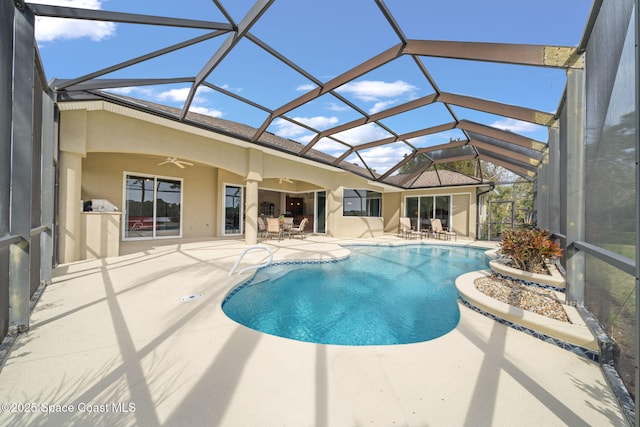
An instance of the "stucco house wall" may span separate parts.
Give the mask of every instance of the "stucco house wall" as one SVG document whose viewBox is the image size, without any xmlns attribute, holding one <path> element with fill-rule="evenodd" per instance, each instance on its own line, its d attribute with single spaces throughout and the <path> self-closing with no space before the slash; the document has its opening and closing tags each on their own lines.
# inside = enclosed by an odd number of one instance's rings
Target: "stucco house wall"
<svg viewBox="0 0 640 427">
<path fill-rule="evenodd" d="M 224 204 L 225 184 L 245 187 L 245 235 L 255 233 L 256 204 L 259 188 L 294 194 L 326 190 L 327 200 L 326 235 L 347 238 L 365 238 L 396 232 L 406 195 L 452 194 L 452 219 L 455 230 L 462 236 L 475 237 L 475 197 L 475 188 L 403 191 L 390 186 L 373 182 L 335 167 L 320 164 L 267 147 L 257 146 L 245 141 L 180 122 L 105 101 L 85 101 L 60 104 L 60 255 L 61 262 L 76 261 L 84 256 L 80 249 L 86 240 L 80 206 L 82 200 L 108 199 L 122 212 L 124 208 L 124 181 L 126 173 L 182 179 L 182 238 L 218 238 L 224 236 Z M 361 217 L 343 216 L 343 189 L 364 189 L 380 192 L 382 196 L 382 217 Z M 169 163 L 158 165 L 168 157 L 175 157 L 194 164 L 183 169 Z"/>
<path fill-rule="evenodd" d="M 172 164 L 158 165 L 160 159 L 134 154 L 104 153 L 88 153 L 82 162 L 82 177 L 81 194 L 83 200 L 100 199 L 107 199 L 117 206 L 121 213 L 124 209 L 124 173 L 156 176 L 166 178 L 183 179 L 183 222 L 182 236 L 186 238 L 207 237 L 215 237 L 219 235 L 216 225 L 218 221 L 218 216 L 215 207 L 215 199 L 217 194 L 218 168 L 200 164 L 182 169 Z"/>
</svg>

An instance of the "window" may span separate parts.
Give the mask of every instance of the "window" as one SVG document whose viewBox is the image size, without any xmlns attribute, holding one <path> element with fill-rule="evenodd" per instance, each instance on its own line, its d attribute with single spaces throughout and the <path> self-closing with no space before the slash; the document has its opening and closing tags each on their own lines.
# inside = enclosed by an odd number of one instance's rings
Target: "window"
<svg viewBox="0 0 640 427">
<path fill-rule="evenodd" d="M 124 239 L 147 239 L 171 237 L 181 237 L 182 233 L 182 180 L 176 179 L 161 178 L 152 176 L 132 175 L 126 174 L 125 179 L 125 208 L 123 225 L 124 231 Z"/>
<path fill-rule="evenodd" d="M 369 190 L 353 189 L 344 189 L 343 194 L 343 216 L 381 217 L 381 193 Z"/>
<path fill-rule="evenodd" d="M 242 234 L 242 222 L 243 191 L 242 187 L 229 185 L 225 186 L 224 225 L 224 234 L 227 235 Z"/>
</svg>

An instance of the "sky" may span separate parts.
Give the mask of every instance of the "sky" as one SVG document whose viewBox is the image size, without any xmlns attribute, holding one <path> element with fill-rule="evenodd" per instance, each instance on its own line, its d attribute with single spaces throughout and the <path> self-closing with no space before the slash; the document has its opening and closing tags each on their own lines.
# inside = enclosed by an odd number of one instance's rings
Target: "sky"
<svg viewBox="0 0 640 427">
<path fill-rule="evenodd" d="M 399 43 L 399 39 L 373 0 L 276 0 L 250 30 L 251 35 L 270 46 L 306 72 L 306 76 L 290 68 L 249 40 L 242 40 L 207 77 L 207 82 L 269 109 L 275 109 L 330 80 Z M 386 5 L 407 38 L 412 39 L 577 46 L 581 39 L 593 0 L 540 0 L 535 2 L 520 0 L 386 0 Z M 37 18 L 36 35 L 47 78 L 74 78 L 203 34 L 200 30 L 129 24 Z M 560 102 L 567 79 L 563 70 L 473 61 L 420 57 L 420 61 L 441 91 L 477 97 L 554 113 Z M 435 89 L 424 76 L 413 58 L 405 55 L 338 88 L 337 92 L 369 115 L 433 93 Z M 137 0 L 38 0 L 32 2 L 83 8 L 204 20 L 229 23 L 211 0 Z M 219 36 L 188 48 L 108 74 L 103 78 L 195 77 L 227 37 Z M 269 113 L 202 86 L 191 104 L 191 111 L 260 127 Z M 322 131 L 362 117 L 333 95 L 325 95 L 287 113 L 287 117 Z M 381 121 L 385 127 L 404 133 L 452 121 L 451 113 L 440 102 Z M 546 128 L 468 109 L 451 107 L 457 117 L 512 131 L 543 142 L 548 141 Z M 187 84 L 116 88 L 116 93 L 182 108 L 190 88 Z M 406 144 L 398 143 L 361 151 L 363 159 L 378 172 L 384 172 L 411 150 Z M 381 126 L 370 124 L 334 136 L 341 140 L 355 145 L 388 137 L 389 133 Z M 315 134 L 286 120 L 276 119 L 267 127 L 270 132 L 306 144 Z M 465 137 L 461 131 L 454 129 L 410 141 L 413 146 L 422 148 Z M 234 22 L 238 24 L 253 5 L 253 0 L 219 0 Z M 337 157 L 345 151 L 345 146 L 329 139 L 323 139 L 314 147 Z"/>
</svg>

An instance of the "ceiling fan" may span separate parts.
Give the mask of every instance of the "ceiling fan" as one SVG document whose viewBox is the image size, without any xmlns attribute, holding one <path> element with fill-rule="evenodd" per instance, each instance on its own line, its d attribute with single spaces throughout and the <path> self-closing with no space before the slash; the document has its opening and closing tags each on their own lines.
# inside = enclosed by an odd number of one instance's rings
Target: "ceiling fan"
<svg viewBox="0 0 640 427">
<path fill-rule="evenodd" d="M 185 168 L 185 165 L 189 166 L 193 166 L 193 163 L 188 162 L 180 160 L 179 161 L 177 157 L 166 157 L 168 158 L 164 161 L 160 163 L 158 163 L 158 165 L 162 165 L 170 163 L 175 165 L 179 167 L 180 168 Z"/>
<path fill-rule="evenodd" d="M 283 184 L 281 183 L 286 182 L 292 184 L 295 182 L 288 178 L 280 178 L 279 180 L 279 184 Z"/>
</svg>

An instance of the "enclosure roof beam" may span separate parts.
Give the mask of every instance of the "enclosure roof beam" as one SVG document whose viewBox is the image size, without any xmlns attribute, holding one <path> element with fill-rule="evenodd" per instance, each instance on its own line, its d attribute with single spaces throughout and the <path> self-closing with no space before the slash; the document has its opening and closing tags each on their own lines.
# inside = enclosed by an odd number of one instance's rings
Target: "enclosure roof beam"
<svg viewBox="0 0 640 427">
<path fill-rule="evenodd" d="M 32 3 L 26 3 L 36 16 L 46 17 L 65 18 L 86 20 L 105 21 L 124 23 L 153 25 L 190 28 L 213 30 L 235 31 L 235 29 L 231 24 L 225 23 L 219 23 L 201 20 L 196 20 L 156 16 L 89 9 L 76 8 Z"/>
<path fill-rule="evenodd" d="M 495 43 L 448 41 L 416 40 L 409 40 L 403 52 L 406 54 L 457 59 L 504 63 L 522 65 L 562 68 L 583 68 L 583 58 L 574 47 L 515 44 Z"/>
<path fill-rule="evenodd" d="M 282 115 L 311 101 L 362 75 L 395 59 L 401 55 L 402 44 L 398 44 L 353 68 L 333 79 L 327 82 L 322 86 L 314 89 L 308 92 L 276 109 L 265 121 L 258 130 L 253 139 L 257 140 L 275 118 Z"/>
<path fill-rule="evenodd" d="M 546 148 L 546 144 L 517 134 L 467 120 L 461 120 L 458 124 L 458 128 L 483 135 L 492 138 L 511 143 L 519 146 L 538 151 L 542 151 Z"/>
<path fill-rule="evenodd" d="M 443 92 L 438 96 L 438 101 L 443 103 L 456 105 L 462 107 L 515 119 L 543 126 L 551 126 L 557 120 L 553 114 L 523 107 L 495 102 L 473 97 Z"/>
<path fill-rule="evenodd" d="M 497 158 L 481 153 L 478 157 L 482 160 L 486 161 L 505 168 L 531 181 L 535 175 L 536 168 L 534 167 L 531 168 L 519 166 L 507 161 L 497 159 Z"/>
<path fill-rule="evenodd" d="M 535 166 L 539 164 L 540 160 L 527 155 L 515 152 L 514 151 L 499 147 L 486 143 L 478 141 L 472 139 L 469 142 L 469 144 L 484 151 L 487 151 L 510 158 L 525 163 Z"/>
</svg>

